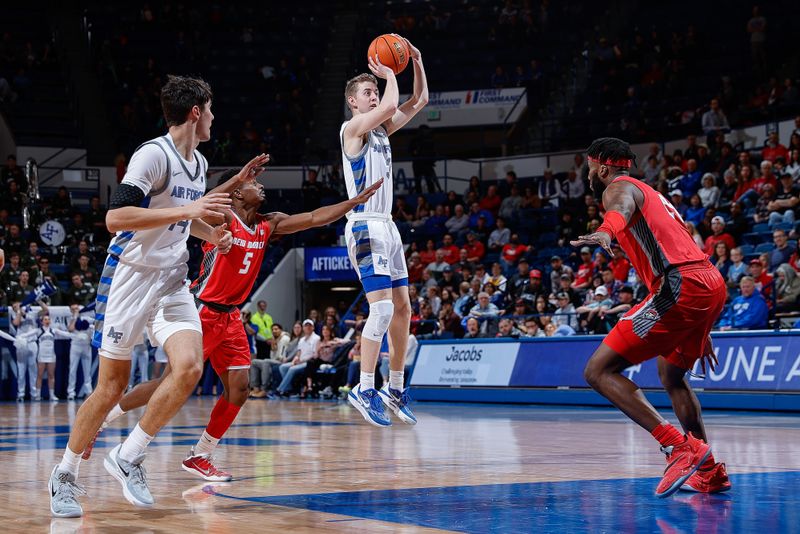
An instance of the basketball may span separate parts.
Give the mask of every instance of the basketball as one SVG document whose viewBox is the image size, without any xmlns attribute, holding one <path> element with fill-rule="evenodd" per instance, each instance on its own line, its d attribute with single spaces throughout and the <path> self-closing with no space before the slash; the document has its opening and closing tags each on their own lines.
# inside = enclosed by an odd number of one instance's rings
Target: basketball
<svg viewBox="0 0 800 534">
<path fill-rule="evenodd" d="M 375 38 L 371 43 L 368 50 L 368 57 L 375 57 L 377 53 L 380 63 L 391 68 L 396 75 L 401 73 L 407 66 L 409 61 L 409 53 L 408 48 L 404 41 L 396 35 L 390 34 L 384 34 Z"/>
</svg>

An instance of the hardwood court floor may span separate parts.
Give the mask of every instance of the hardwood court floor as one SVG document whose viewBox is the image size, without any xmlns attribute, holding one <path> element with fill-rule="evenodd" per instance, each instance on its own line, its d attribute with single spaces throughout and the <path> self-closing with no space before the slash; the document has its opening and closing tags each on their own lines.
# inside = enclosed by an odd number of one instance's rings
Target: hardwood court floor
<svg viewBox="0 0 800 534">
<path fill-rule="evenodd" d="M 430 532 L 444 530 L 474 532 L 800 532 L 800 420 L 797 416 L 709 411 L 706 421 L 717 459 L 727 462 L 734 486 L 731 493 L 713 496 L 681 492 L 664 501 L 652 495 L 665 461 L 649 435 L 612 410 L 521 406 L 417 403 L 414 407 L 421 423 L 412 428 L 397 422 L 389 430 L 369 427 L 349 405 L 324 402 L 250 400 L 219 449 L 219 464 L 233 473 L 236 480 L 228 484 L 206 483 L 179 468 L 181 460 L 203 430 L 214 399 L 193 397 L 150 446 L 146 466 L 156 505 L 149 509 L 134 508 L 123 499 L 118 483 L 102 467 L 102 457 L 135 423 L 139 415 L 129 413 L 103 434 L 90 461 L 82 462 L 79 480 L 88 490 L 82 519 L 51 520 L 46 482 L 65 445 L 77 403 L 0 403 L 0 518 L 4 532 L 166 532 L 336 532 L 356 529 L 380 532 Z"/>
</svg>

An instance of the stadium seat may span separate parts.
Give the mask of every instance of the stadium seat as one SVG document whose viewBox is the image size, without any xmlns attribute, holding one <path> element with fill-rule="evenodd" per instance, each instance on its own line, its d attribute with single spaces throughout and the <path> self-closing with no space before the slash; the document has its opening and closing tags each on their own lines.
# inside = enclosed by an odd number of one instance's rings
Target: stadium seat
<svg viewBox="0 0 800 534">
<path fill-rule="evenodd" d="M 760 254 L 766 252 L 771 252 L 775 247 L 776 246 L 772 243 L 761 243 L 755 247 L 755 253 Z"/>
</svg>

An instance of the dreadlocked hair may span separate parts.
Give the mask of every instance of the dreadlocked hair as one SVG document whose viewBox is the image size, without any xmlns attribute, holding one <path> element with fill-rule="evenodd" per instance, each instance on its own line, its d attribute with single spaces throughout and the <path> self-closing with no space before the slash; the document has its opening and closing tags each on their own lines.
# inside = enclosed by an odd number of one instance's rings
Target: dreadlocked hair
<svg viewBox="0 0 800 534">
<path fill-rule="evenodd" d="M 627 160 L 631 160 L 635 164 L 636 155 L 632 152 L 629 144 L 623 140 L 611 137 L 599 138 L 593 141 L 587 150 L 587 156 L 604 161 L 610 160 L 612 161 Z"/>
</svg>

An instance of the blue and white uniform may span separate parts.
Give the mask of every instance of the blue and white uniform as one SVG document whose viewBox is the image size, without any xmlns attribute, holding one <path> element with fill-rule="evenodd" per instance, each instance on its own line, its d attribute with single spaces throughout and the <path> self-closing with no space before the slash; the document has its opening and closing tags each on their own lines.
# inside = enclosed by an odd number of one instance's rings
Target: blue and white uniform
<svg viewBox="0 0 800 534">
<path fill-rule="evenodd" d="M 8 312 L 11 325 L 11 333 L 17 336 L 15 343 L 14 342 L 17 361 L 17 380 L 18 388 L 17 397 L 24 397 L 25 393 L 26 377 L 27 371 L 31 392 L 31 396 L 35 397 L 39 394 L 35 387 L 37 374 L 37 356 L 38 348 L 34 340 L 29 338 L 24 335 L 37 329 L 38 327 L 36 318 L 37 314 L 31 311 L 27 311 L 21 310 L 20 326 L 14 327 L 13 323 L 17 315 L 13 308 L 9 307 Z"/>
<path fill-rule="evenodd" d="M 93 343 L 104 357 L 129 360 L 133 347 L 141 342 L 141 332 L 146 329 L 153 345 L 163 345 L 172 334 L 182 330 L 202 332 L 198 313 L 186 282 L 188 252 L 185 244 L 189 236 L 191 221 L 186 221 L 147 230 L 118 232 L 112 241 L 97 291 L 96 319 Z M 190 162 L 179 154 L 172 137 L 168 134 L 140 145 L 133 155 L 122 183 L 137 187 L 146 195 L 141 207 L 150 208 L 167 208 L 183 206 L 192 203 L 205 194 L 208 162 L 196 149 Z"/>
<path fill-rule="evenodd" d="M 393 193 L 391 158 L 391 148 L 387 132 L 382 126 L 368 132 L 365 144 L 357 154 L 347 154 L 344 147 L 344 131 L 349 121 L 341 125 L 340 136 L 344 176 L 349 198 L 353 198 L 383 177 L 385 183 L 365 204 L 358 206 L 346 214 L 348 221 L 345 228 L 345 236 L 350 260 L 357 272 L 366 292 L 406 285 L 408 276 L 402 240 L 391 216 Z"/>
</svg>

